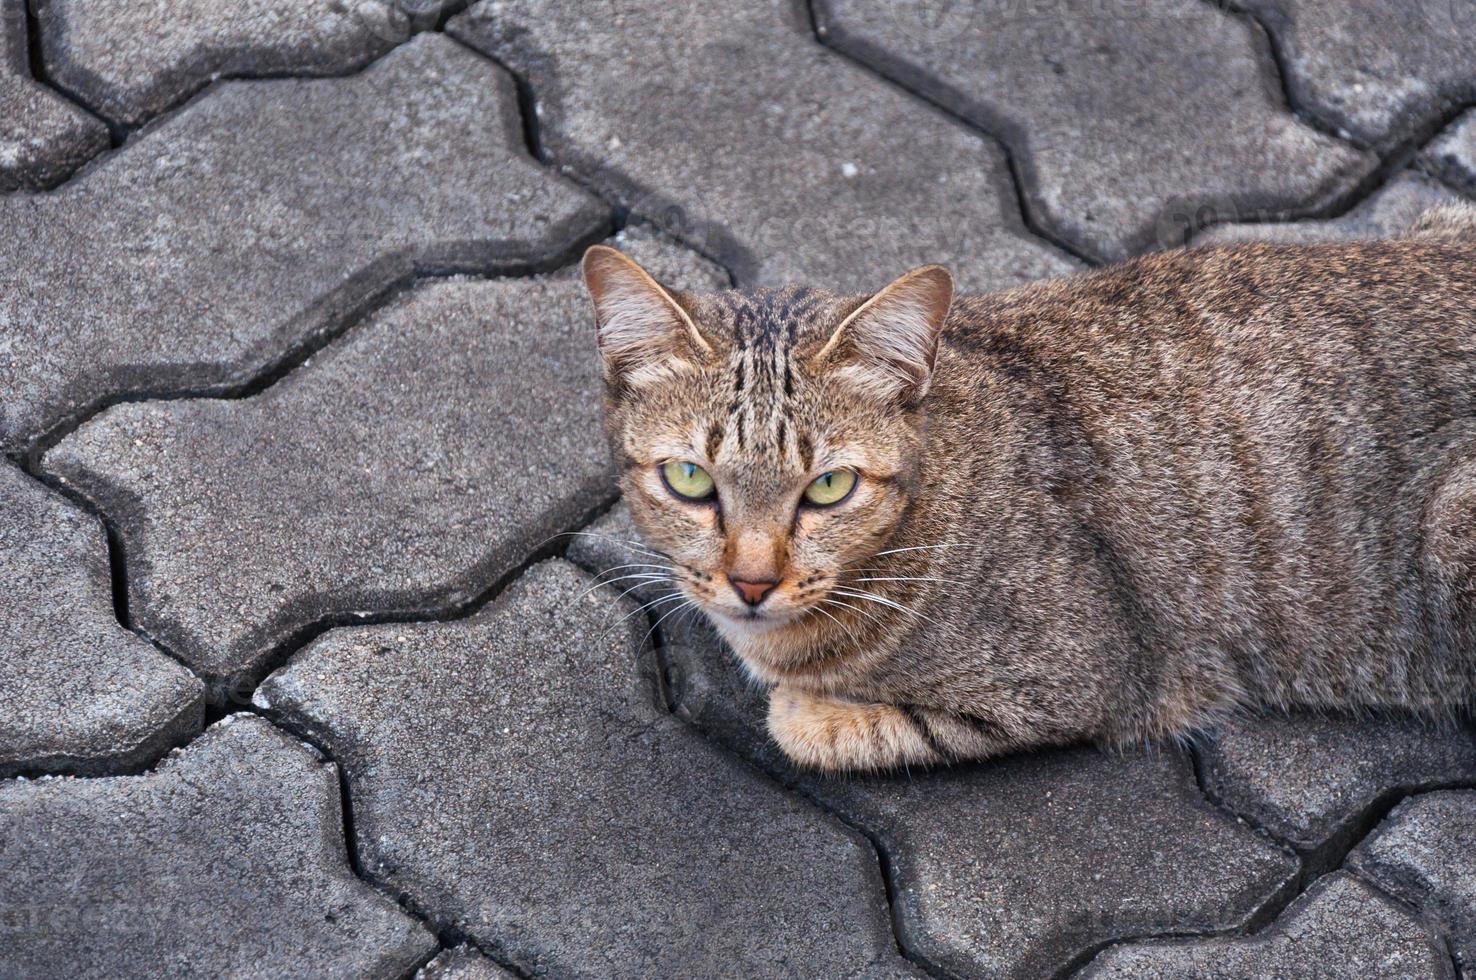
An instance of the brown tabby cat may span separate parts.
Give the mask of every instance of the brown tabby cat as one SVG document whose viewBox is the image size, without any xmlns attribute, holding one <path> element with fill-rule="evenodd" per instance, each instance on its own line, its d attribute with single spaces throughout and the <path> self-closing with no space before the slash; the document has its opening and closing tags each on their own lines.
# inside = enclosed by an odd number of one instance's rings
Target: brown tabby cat
<svg viewBox="0 0 1476 980">
<path fill-rule="evenodd" d="M 1245 705 L 1322 708 L 1385 706 L 1446 714 L 1471 704 L 1476 688 L 1476 212 L 1447 210 L 1427 216 L 1406 240 L 1301 247 L 1254 245 L 1158 253 L 1096 272 L 989 295 L 953 297 L 949 273 L 935 265 L 911 271 L 872 297 L 841 297 L 810 288 L 704 295 L 668 291 L 618 251 L 596 245 L 583 260 L 607 379 L 607 428 L 632 516 L 686 595 L 706 612 L 755 677 L 772 686 L 769 730 L 793 760 L 831 770 L 959 760 L 1086 738 L 1117 744 L 1194 731 Z"/>
</svg>

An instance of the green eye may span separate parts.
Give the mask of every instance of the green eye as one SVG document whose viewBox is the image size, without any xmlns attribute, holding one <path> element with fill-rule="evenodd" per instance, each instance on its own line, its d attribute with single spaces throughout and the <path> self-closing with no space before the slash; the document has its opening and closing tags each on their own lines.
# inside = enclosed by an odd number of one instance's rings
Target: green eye
<svg viewBox="0 0 1476 980">
<path fill-rule="evenodd" d="M 826 506 L 838 503 L 848 497 L 857 482 L 857 475 L 851 470 L 835 470 L 823 474 L 810 483 L 806 488 L 803 496 L 806 501 L 817 506 Z"/>
<path fill-rule="evenodd" d="M 661 474 L 666 485 L 673 493 L 682 498 L 690 500 L 705 500 L 714 494 L 714 482 L 711 476 L 702 468 L 694 463 L 682 461 L 670 461 L 661 466 Z"/>
</svg>

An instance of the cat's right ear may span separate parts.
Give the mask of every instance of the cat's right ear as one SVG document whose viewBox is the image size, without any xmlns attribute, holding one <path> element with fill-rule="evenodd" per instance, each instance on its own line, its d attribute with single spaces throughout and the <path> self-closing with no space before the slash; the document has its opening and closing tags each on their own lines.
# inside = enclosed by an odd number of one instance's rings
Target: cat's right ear
<svg viewBox="0 0 1476 980">
<path fill-rule="evenodd" d="M 587 249 L 582 262 L 583 277 L 594 304 L 598 342 L 607 383 L 636 387 L 671 376 L 688 364 L 699 364 L 714 351 L 676 299 L 638 264 L 614 248 L 597 244 Z"/>
<path fill-rule="evenodd" d="M 836 373 L 870 394 L 913 404 L 926 395 L 934 368 L 939 341 L 952 300 L 954 282 L 944 267 L 932 264 L 908 272 L 865 301 L 844 320 L 814 359 L 816 365 L 828 362 L 835 366 Z"/>
</svg>

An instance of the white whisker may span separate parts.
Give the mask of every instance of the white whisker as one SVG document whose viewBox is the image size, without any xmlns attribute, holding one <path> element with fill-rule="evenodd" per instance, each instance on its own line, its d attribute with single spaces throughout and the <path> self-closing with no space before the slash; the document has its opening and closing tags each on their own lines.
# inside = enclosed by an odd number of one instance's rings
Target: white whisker
<svg viewBox="0 0 1476 980">
<path fill-rule="evenodd" d="M 819 601 L 845 609 L 872 622 L 883 623 L 879 611 L 856 606 L 843 600 L 827 597 Z"/>
<path fill-rule="evenodd" d="M 674 600 L 685 598 L 682 592 L 673 592 L 645 603 L 640 604 L 638 608 L 627 614 L 603 632 L 600 636 L 600 640 L 611 631 L 617 628 L 632 617 L 655 607 Z"/>
<path fill-rule="evenodd" d="M 589 537 L 621 545 L 639 553 L 665 560 L 669 560 L 669 556 L 644 546 L 640 543 L 630 539 L 624 539 L 599 533 L 583 531 L 569 531 L 552 537 L 565 536 L 580 536 Z"/>
<path fill-rule="evenodd" d="M 860 638 L 852 628 L 832 613 L 818 605 L 813 607 L 815 611 L 821 613 L 836 623 L 850 641 L 858 645 L 860 644 Z M 821 599 L 821 603 L 828 603 L 851 608 L 833 600 Z"/>
<path fill-rule="evenodd" d="M 688 599 L 685 603 L 665 612 L 664 614 L 653 622 L 650 628 L 637 644 L 638 649 L 644 648 L 645 643 L 664 621 L 675 613 L 679 613 L 690 607 L 695 607 L 695 603 Z"/>
<path fill-rule="evenodd" d="M 979 547 L 977 545 L 963 544 L 935 544 L 933 545 L 924 545 L 885 550 L 875 553 L 874 557 L 918 551 L 961 548 L 967 549 Z"/>
<path fill-rule="evenodd" d="M 864 599 L 913 615 L 918 615 L 915 611 L 892 600 L 861 590 L 851 591 L 840 589 L 832 589 L 833 593 L 860 599 Z"/>
<path fill-rule="evenodd" d="M 613 566 L 606 568 L 599 572 L 599 575 L 604 575 L 614 571 L 631 568 L 660 569 L 670 571 L 673 566 L 669 563 L 665 564 L 645 563 L 627 563 L 619 565 Z"/>
<path fill-rule="evenodd" d="M 632 573 L 611 579 L 598 581 L 593 585 L 585 590 L 578 596 L 571 600 L 570 604 L 581 600 L 601 587 L 610 586 L 622 581 L 638 579 L 645 581 L 672 581 L 672 576 L 653 573 Z"/>
</svg>

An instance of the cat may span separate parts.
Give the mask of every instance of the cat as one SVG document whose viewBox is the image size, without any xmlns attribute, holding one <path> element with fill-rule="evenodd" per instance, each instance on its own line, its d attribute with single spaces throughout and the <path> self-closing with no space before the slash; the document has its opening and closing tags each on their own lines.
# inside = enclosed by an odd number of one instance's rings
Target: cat
<svg viewBox="0 0 1476 980">
<path fill-rule="evenodd" d="M 984 295 L 954 296 L 950 274 L 938 265 L 912 270 L 871 296 L 837 296 L 813 287 L 703 294 L 668 290 L 618 250 L 594 245 L 583 260 L 603 368 L 606 429 L 624 497 L 643 538 L 670 563 L 662 573 L 708 616 L 753 676 L 770 688 L 769 733 L 795 763 L 835 771 L 946 763 L 1083 740 L 1118 746 L 1193 735 L 1248 707 L 1326 709 L 1385 707 L 1450 717 L 1471 705 L 1476 688 L 1476 209 L 1443 208 L 1397 240 L 1304 246 L 1253 244 L 1155 253 L 1092 272 Z"/>
</svg>

